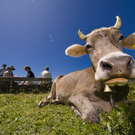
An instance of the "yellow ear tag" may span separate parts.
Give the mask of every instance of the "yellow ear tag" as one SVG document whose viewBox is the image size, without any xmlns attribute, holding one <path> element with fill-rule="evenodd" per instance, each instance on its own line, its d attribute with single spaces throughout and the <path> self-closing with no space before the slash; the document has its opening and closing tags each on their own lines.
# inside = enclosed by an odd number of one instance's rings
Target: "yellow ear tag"
<svg viewBox="0 0 135 135">
<path fill-rule="evenodd" d="M 132 45 L 135 50 L 135 44 Z"/>
</svg>

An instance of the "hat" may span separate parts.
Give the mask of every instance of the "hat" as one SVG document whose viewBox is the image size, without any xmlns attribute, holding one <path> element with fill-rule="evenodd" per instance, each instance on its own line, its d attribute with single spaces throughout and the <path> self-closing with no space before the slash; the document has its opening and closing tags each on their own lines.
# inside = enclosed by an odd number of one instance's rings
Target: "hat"
<svg viewBox="0 0 135 135">
<path fill-rule="evenodd" d="M 16 69 L 12 66 L 11 66 L 6 69 L 11 69 L 15 70 Z"/>
</svg>

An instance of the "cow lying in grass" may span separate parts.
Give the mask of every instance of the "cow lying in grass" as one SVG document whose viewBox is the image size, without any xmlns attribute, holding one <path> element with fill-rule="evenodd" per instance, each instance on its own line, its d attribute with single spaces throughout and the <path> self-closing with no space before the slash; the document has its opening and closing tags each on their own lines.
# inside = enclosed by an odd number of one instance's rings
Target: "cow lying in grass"
<svg viewBox="0 0 135 135">
<path fill-rule="evenodd" d="M 49 101 L 53 103 L 57 102 L 64 103 L 69 103 L 73 105 L 72 110 L 85 121 L 90 121 L 93 123 L 99 122 L 99 118 L 96 110 L 100 108 L 101 109 L 106 112 L 110 112 L 111 109 L 120 101 L 124 100 L 128 103 L 127 97 L 129 90 L 127 83 L 129 79 L 135 78 L 135 63 L 133 59 L 130 55 L 123 53 L 122 47 L 132 49 L 135 42 L 135 33 L 132 34 L 125 38 L 118 29 L 120 28 L 122 23 L 121 18 L 117 15 L 117 21 L 113 27 L 106 28 L 104 27 L 93 31 L 87 35 L 85 35 L 79 30 L 78 34 L 81 39 L 86 41 L 86 45 L 84 46 L 77 44 L 73 45 L 66 49 L 66 54 L 75 57 L 81 56 L 85 54 L 89 54 L 92 63 L 92 67 L 90 67 L 81 71 L 77 71 L 64 76 L 58 76 L 53 83 L 50 93 L 48 97 L 39 102 L 38 106 L 42 107 Z"/>
</svg>

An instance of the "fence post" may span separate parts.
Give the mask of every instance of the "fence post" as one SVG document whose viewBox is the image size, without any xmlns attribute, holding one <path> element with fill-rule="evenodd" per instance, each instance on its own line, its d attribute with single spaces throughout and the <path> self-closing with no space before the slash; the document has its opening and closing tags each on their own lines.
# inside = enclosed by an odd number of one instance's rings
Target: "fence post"
<svg viewBox="0 0 135 135">
<path fill-rule="evenodd" d="M 10 78 L 10 93 L 12 89 L 12 78 Z"/>
</svg>

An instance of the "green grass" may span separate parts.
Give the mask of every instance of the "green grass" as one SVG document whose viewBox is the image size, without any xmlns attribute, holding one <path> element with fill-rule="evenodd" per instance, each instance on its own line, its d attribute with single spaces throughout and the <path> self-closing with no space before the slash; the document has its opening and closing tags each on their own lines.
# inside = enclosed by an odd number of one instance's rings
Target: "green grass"
<svg viewBox="0 0 135 135">
<path fill-rule="evenodd" d="M 128 106 L 125 103 L 121 102 L 119 108 L 111 111 L 110 115 L 103 112 L 101 116 L 101 122 L 98 124 L 85 123 L 71 111 L 70 106 L 66 105 L 60 105 L 62 104 L 57 105 L 49 104 L 42 108 L 39 108 L 37 105 L 39 101 L 48 95 L 48 93 L 40 93 L 36 94 L 30 93 L 28 94 L 24 92 L 23 93 L 13 94 L 0 94 L 0 134 L 7 135 L 11 134 L 12 135 L 24 134 L 41 135 L 92 135 L 90 134 L 96 135 L 100 134 L 107 135 L 118 135 L 122 134 L 124 135 L 131 134 L 131 135 L 135 133 L 135 102 L 132 103 Z M 135 101 L 135 84 L 131 82 L 130 87 L 129 99 L 130 98 L 131 98 Z"/>
</svg>

